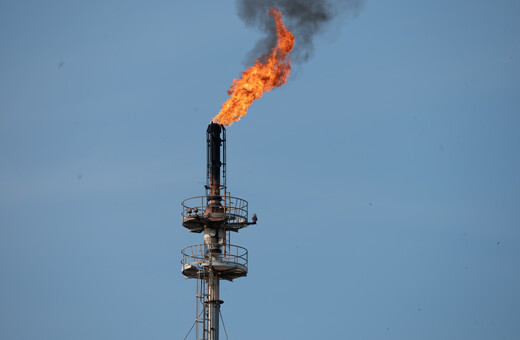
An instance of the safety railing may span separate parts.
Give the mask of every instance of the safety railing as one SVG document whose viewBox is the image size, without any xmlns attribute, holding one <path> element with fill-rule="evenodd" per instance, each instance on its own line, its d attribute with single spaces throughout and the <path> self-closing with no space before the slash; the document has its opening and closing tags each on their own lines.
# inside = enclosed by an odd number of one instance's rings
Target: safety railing
<svg viewBox="0 0 520 340">
<path fill-rule="evenodd" d="M 205 244 L 198 244 L 186 247 L 181 250 L 183 257 L 180 263 L 184 266 L 189 264 L 199 266 L 206 265 L 210 265 L 214 262 L 240 265 L 247 270 L 248 260 L 248 252 L 246 248 L 230 244 L 226 245 L 221 248 L 222 252 L 221 254 L 210 253 L 208 246 Z"/>
<path fill-rule="evenodd" d="M 245 223 L 248 219 L 248 202 L 243 199 L 227 195 L 222 197 L 221 203 L 223 207 L 224 218 L 231 223 Z M 206 209 L 208 205 L 208 196 L 198 196 L 196 197 L 188 198 L 181 202 L 182 206 L 182 213 L 183 221 L 188 218 L 199 216 L 200 217 L 210 217 L 212 213 L 207 213 Z"/>
</svg>

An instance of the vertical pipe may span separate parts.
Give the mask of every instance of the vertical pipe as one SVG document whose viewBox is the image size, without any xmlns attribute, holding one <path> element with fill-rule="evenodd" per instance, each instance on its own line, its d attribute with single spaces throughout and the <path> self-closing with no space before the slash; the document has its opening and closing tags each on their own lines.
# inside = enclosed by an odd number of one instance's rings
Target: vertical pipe
<svg viewBox="0 0 520 340">
<path fill-rule="evenodd" d="M 221 160 L 221 156 L 225 156 L 224 150 L 221 155 L 221 149 L 223 142 L 221 135 L 223 128 L 220 124 L 211 123 L 208 125 L 207 134 L 208 165 L 209 193 L 207 199 L 206 213 L 213 215 L 220 214 L 222 217 L 225 212 L 226 201 L 222 207 L 222 198 L 220 190 L 222 185 L 221 180 L 221 168 L 223 164 Z M 219 296 L 219 278 L 217 272 L 211 267 L 208 272 L 207 282 L 208 288 L 208 294 L 206 302 L 206 306 L 208 311 L 208 340 L 219 340 L 219 327 L 220 305 L 222 302 Z M 213 221 L 204 226 L 204 240 L 207 247 L 206 254 L 210 259 L 210 263 L 214 261 L 219 261 L 221 252 L 221 245 L 225 244 L 225 230 L 221 228 L 223 221 L 217 222 Z"/>
<path fill-rule="evenodd" d="M 221 182 L 220 184 L 221 170 L 221 150 L 222 140 L 220 135 L 222 130 L 221 125 L 213 123 L 209 123 L 207 131 L 208 139 L 208 161 L 209 181 L 210 197 L 215 198 L 220 198 L 220 190 Z"/>
<path fill-rule="evenodd" d="M 220 306 L 221 302 L 219 298 L 219 279 L 214 271 L 210 270 L 208 281 L 208 302 L 209 318 L 209 326 L 208 328 L 209 332 L 209 336 L 208 340 L 219 340 L 219 322 Z"/>
</svg>

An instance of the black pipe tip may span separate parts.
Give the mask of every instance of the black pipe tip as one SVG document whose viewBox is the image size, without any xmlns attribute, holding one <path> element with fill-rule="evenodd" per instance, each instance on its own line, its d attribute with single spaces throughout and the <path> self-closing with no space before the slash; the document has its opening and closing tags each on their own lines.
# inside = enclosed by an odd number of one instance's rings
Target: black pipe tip
<svg viewBox="0 0 520 340">
<path fill-rule="evenodd" d="M 223 126 L 220 124 L 212 122 L 210 122 L 209 126 L 208 124 L 207 132 L 210 133 L 215 133 L 220 134 L 222 130 Z"/>
</svg>

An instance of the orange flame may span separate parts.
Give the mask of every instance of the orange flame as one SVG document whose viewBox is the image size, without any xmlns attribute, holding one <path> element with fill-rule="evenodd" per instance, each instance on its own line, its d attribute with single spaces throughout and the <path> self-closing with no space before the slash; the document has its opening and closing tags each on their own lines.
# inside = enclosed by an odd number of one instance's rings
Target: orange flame
<svg viewBox="0 0 520 340">
<path fill-rule="evenodd" d="M 220 112 L 213 120 L 213 122 L 228 126 L 237 121 L 246 114 L 248 109 L 254 100 L 259 99 L 264 93 L 269 91 L 275 87 L 285 84 L 290 74 L 291 62 L 288 55 L 292 49 L 294 44 L 294 35 L 284 26 L 281 12 L 277 9 L 271 8 L 268 14 L 273 16 L 276 22 L 277 40 L 277 45 L 271 50 L 270 54 L 266 55 L 255 61 L 254 65 L 243 72 L 241 79 L 234 79 L 231 87 L 227 92 L 231 97 L 223 104 Z"/>
</svg>

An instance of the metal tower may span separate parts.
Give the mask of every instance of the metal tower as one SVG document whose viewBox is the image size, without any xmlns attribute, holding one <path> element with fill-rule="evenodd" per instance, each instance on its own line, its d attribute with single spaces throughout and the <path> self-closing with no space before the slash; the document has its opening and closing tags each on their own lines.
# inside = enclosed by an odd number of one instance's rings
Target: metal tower
<svg viewBox="0 0 520 340">
<path fill-rule="evenodd" d="M 191 232 L 204 234 L 204 243 L 186 247 L 182 251 L 182 274 L 187 278 L 197 278 L 197 285 L 196 340 L 219 340 L 219 328 L 220 306 L 223 302 L 220 298 L 220 280 L 226 280 L 231 281 L 236 278 L 246 276 L 248 271 L 248 254 L 245 248 L 230 244 L 230 231 L 236 232 L 240 229 L 256 223 L 256 214 L 252 218 L 252 222 L 248 221 L 248 202 L 240 198 L 230 196 L 226 189 L 226 131 L 223 125 L 210 123 L 207 129 L 207 160 L 206 195 L 186 199 L 182 203 L 182 225 Z"/>
</svg>

